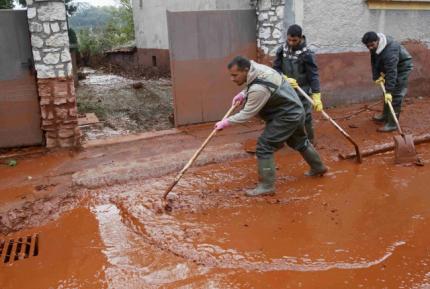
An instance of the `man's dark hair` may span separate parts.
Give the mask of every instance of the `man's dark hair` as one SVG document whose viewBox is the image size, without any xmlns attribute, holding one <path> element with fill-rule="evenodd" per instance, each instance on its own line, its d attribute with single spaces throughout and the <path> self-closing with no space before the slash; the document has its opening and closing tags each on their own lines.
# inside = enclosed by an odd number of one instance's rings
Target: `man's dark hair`
<svg viewBox="0 0 430 289">
<path fill-rule="evenodd" d="M 251 63 L 249 59 L 243 56 L 236 56 L 233 60 L 232 59 L 228 65 L 228 69 L 230 69 L 235 65 L 242 71 L 246 69 L 250 70 Z"/>
<path fill-rule="evenodd" d="M 291 36 L 292 37 L 302 37 L 302 29 L 299 25 L 295 24 L 294 24 L 290 26 L 289 27 L 287 31 L 287 35 Z"/>
<path fill-rule="evenodd" d="M 379 38 L 376 32 L 372 31 L 369 31 L 364 34 L 362 38 L 362 43 L 366 45 L 372 42 L 378 41 L 379 39 Z"/>
</svg>

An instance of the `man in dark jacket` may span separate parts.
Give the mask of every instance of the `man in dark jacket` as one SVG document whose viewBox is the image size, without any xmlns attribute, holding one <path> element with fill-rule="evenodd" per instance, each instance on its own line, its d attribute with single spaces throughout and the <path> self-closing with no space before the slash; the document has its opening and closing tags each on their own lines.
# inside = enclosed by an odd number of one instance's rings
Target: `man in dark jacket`
<svg viewBox="0 0 430 289">
<path fill-rule="evenodd" d="M 276 57 L 274 63 L 273 68 L 279 72 L 287 76 L 287 80 L 294 89 L 299 86 L 307 93 L 311 95 L 314 102 L 314 107 L 315 111 L 320 111 L 324 108 L 321 100 L 319 74 L 314 53 L 307 47 L 305 36 L 302 33 L 302 28 L 298 25 L 292 25 L 288 28 L 287 35 L 287 40 L 285 44 L 279 47 L 276 53 Z M 310 141 L 314 143 L 314 133 L 312 121 L 312 107 L 310 102 L 306 98 L 299 94 L 299 96 L 303 104 L 306 113 L 305 126 L 306 132 Z"/>
<path fill-rule="evenodd" d="M 314 147 L 309 141 L 304 129 L 305 115 L 302 103 L 296 93 L 283 76 L 271 68 L 253 61 L 241 56 L 236 56 L 228 66 L 231 80 L 240 86 L 245 84 L 246 88 L 233 98 L 233 104 L 244 104 L 242 110 L 236 114 L 220 121 L 216 125 L 216 129 L 221 130 L 233 124 L 243 123 L 255 116 L 260 116 L 266 123 L 265 129 L 258 140 L 256 150 L 259 178 L 259 182 L 256 188 L 247 191 L 246 195 L 251 197 L 265 195 L 274 193 L 275 187 L 275 166 L 273 153 L 286 143 L 301 154 L 311 169 L 304 175 L 311 176 L 322 176 L 327 170 Z"/>
<path fill-rule="evenodd" d="M 371 31 L 364 34 L 362 38 L 362 42 L 369 49 L 371 56 L 372 75 L 374 80 L 377 85 L 381 83 L 385 84 L 386 94 L 384 95 L 385 101 L 382 115 L 374 116 L 373 119 L 378 122 L 383 122 L 385 125 L 377 130 L 381 132 L 388 132 L 396 130 L 396 125 L 394 119 L 391 114 L 388 107 L 387 102 L 391 102 L 398 119 L 399 117 L 403 99 L 407 93 L 408 78 L 413 68 L 412 57 L 404 47 L 399 43 L 395 41 L 390 37 L 383 34 Z"/>
</svg>

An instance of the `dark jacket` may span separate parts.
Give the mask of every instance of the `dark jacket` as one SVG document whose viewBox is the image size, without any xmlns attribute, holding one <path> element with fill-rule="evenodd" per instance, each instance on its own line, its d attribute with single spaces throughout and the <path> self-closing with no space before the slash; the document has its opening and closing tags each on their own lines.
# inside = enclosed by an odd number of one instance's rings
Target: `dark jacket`
<svg viewBox="0 0 430 289">
<path fill-rule="evenodd" d="M 380 77 L 381 73 L 385 73 L 385 87 L 387 92 L 391 93 L 399 86 L 406 86 L 408 77 L 413 68 L 412 57 L 404 47 L 398 42 L 393 40 L 392 37 L 387 36 L 387 44 L 386 46 L 379 55 L 375 52 L 371 52 L 371 60 L 373 80 L 376 80 Z"/>
<path fill-rule="evenodd" d="M 259 112 L 260 117 L 267 122 L 272 120 L 276 118 L 280 118 L 286 121 L 294 122 L 298 121 L 303 118 L 304 118 L 305 112 L 301 101 L 292 87 L 284 79 L 280 86 L 279 86 L 269 81 L 257 78 L 253 82 L 248 85 L 248 90 L 254 85 L 261 85 L 267 88 L 271 93 L 270 97 L 264 106 Z"/>
<path fill-rule="evenodd" d="M 318 69 L 314 52 L 307 48 L 306 39 L 303 35 L 303 39 L 304 39 L 297 49 L 294 50 L 286 43 L 278 48 L 276 52 L 276 57 L 273 64 L 273 68 L 279 72 L 287 75 L 288 77 L 296 79 L 299 85 L 303 88 L 310 88 L 314 94 L 320 92 L 320 85 Z"/>
</svg>

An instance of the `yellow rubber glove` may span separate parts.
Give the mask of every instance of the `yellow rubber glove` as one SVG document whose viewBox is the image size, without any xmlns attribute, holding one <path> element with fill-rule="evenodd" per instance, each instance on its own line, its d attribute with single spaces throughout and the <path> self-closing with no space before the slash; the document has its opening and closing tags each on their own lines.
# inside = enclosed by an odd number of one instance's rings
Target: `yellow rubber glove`
<svg viewBox="0 0 430 289">
<path fill-rule="evenodd" d="M 384 95 L 385 103 L 386 103 L 390 102 L 391 104 L 392 100 L 392 96 L 391 93 L 385 93 Z"/>
<path fill-rule="evenodd" d="M 323 104 L 321 100 L 321 93 L 314 93 L 311 95 L 314 103 L 313 108 L 316 112 L 319 112 L 323 110 Z"/>
<path fill-rule="evenodd" d="M 381 75 L 376 81 L 375 79 L 375 84 L 380 85 L 381 83 L 384 84 L 385 82 L 385 74 L 383 73 L 381 73 Z"/>
<path fill-rule="evenodd" d="M 284 75 L 284 78 L 287 80 L 291 87 L 295 89 L 299 87 L 297 82 L 296 79 L 292 78 L 288 78 L 288 76 L 286 75 Z"/>
</svg>

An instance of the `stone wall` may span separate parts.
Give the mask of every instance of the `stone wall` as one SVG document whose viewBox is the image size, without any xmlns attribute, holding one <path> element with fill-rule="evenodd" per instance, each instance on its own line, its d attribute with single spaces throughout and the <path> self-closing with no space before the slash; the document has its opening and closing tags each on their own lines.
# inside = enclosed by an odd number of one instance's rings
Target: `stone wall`
<svg viewBox="0 0 430 289">
<path fill-rule="evenodd" d="M 299 20 L 309 41 L 317 48 L 319 53 L 360 52 L 367 51 L 366 47 L 361 43 L 361 38 L 365 32 L 373 30 L 393 36 L 396 40 L 401 41 L 418 40 L 430 47 L 430 11 L 426 10 L 416 10 L 413 3 L 410 3 L 411 10 L 371 9 L 368 5 L 368 1 L 356 0 L 343 1 L 333 0 L 327 0 L 323 1 L 317 0 L 295 0 L 298 2 L 303 2 L 302 5 L 295 5 L 292 9 L 295 16 L 302 15 Z"/>
<path fill-rule="evenodd" d="M 45 133 L 47 147 L 51 148 L 56 147 L 70 147 L 79 145 L 80 133 L 78 126 L 76 98 L 73 77 L 73 68 L 70 53 L 67 20 L 64 1 L 60 0 L 27 0 L 27 12 L 35 67 L 37 74 L 42 120 L 42 129 Z"/>
<path fill-rule="evenodd" d="M 258 57 L 258 61 L 264 63 L 268 64 L 273 56 L 274 56 L 277 48 L 283 43 L 285 39 L 283 35 L 284 27 L 285 0 L 251 0 L 251 5 L 256 8 L 257 18 L 257 37 Z"/>
</svg>

